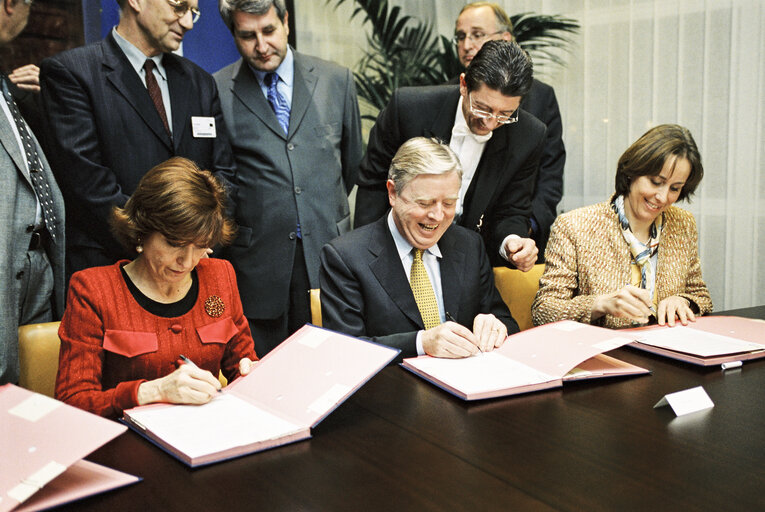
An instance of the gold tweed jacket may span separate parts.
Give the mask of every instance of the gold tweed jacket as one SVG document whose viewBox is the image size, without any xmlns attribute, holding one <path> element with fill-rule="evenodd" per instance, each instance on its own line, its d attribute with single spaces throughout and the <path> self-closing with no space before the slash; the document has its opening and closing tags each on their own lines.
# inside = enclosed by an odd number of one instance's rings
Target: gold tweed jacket
<svg viewBox="0 0 765 512">
<path fill-rule="evenodd" d="M 532 318 L 535 325 L 567 319 L 614 328 L 632 326 L 629 320 L 606 315 L 593 322 L 590 318 L 595 296 L 616 291 L 630 282 L 632 257 L 627 244 L 619 228 L 617 216 L 608 201 L 563 213 L 554 222 L 545 254 L 546 265 L 539 289 L 532 306 Z M 695 219 L 691 213 L 671 205 L 664 213 L 664 223 L 659 245 L 656 281 L 656 303 L 675 294 L 691 301 L 691 307 L 701 315 L 712 311 L 711 297 L 702 278 L 698 249 L 698 238 Z"/>
</svg>

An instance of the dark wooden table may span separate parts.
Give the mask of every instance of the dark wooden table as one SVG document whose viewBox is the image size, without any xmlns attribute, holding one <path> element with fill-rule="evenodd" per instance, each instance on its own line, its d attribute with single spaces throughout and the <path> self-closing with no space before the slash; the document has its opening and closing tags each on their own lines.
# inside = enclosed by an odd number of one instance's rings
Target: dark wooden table
<svg viewBox="0 0 765 512">
<path fill-rule="evenodd" d="M 199 469 L 190 469 L 129 431 L 91 455 L 88 459 L 143 477 L 144 482 L 70 505 L 71 510 L 204 511 L 263 510 L 359 511 L 442 510 L 765 510 L 765 361 L 746 362 L 741 369 L 722 372 L 719 367 L 703 368 L 628 349 L 618 349 L 617 357 L 651 369 L 653 375 L 567 384 L 562 390 L 545 391 L 516 397 L 469 403 L 459 400 L 398 367 L 386 368 L 316 428 L 311 440 Z M 664 394 L 702 385 L 715 403 L 715 408 L 676 419 L 670 408 L 652 409 Z M 726 313 L 765 319 L 765 306 Z"/>
</svg>

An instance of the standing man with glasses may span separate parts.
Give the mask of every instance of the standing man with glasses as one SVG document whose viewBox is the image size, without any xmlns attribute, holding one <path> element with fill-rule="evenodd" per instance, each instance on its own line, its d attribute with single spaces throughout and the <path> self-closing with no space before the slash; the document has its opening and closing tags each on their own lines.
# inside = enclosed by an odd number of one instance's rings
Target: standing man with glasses
<svg viewBox="0 0 765 512">
<path fill-rule="evenodd" d="M 521 108 L 541 120 L 547 127 L 547 133 L 532 201 L 531 234 L 539 250 L 539 260 L 543 261 L 544 253 L 551 226 L 557 214 L 556 208 L 561 199 L 563 191 L 563 174 L 566 154 L 562 136 L 562 125 L 560 113 L 555 93 L 552 87 L 534 78 L 530 89 L 521 102 Z M 464 6 L 456 20 L 454 40 L 460 62 L 466 68 L 486 41 L 499 39 L 509 41 L 514 41 L 512 23 L 505 11 L 497 4 L 492 2 L 474 2 Z M 448 83 L 459 84 L 459 76 Z"/>
<path fill-rule="evenodd" d="M 60 318 L 64 304 L 64 213 L 63 200 L 41 147 L 22 115 L 11 94 L 11 79 L 0 72 L 0 87 L 3 97 L 0 102 L 0 169 L 2 188 L 0 192 L 0 221 L 3 226 L 0 233 L 0 384 L 19 383 L 18 326 L 29 323 L 45 322 Z M 0 12 L 0 46 L 5 46 L 17 37 L 26 25 L 29 16 L 31 0 L 3 0 L 3 8 Z"/>
<path fill-rule="evenodd" d="M 536 262 L 538 252 L 534 241 L 529 238 L 531 203 L 539 161 L 544 145 L 546 127 L 518 106 L 531 85 L 533 72 L 530 57 L 515 43 L 504 41 L 490 41 L 478 52 L 467 72 L 461 75 L 459 87 L 451 85 L 403 88 L 396 91 L 388 105 L 380 113 L 370 133 L 367 153 L 361 163 L 356 204 L 356 226 L 371 223 L 385 214 L 388 205 L 386 187 L 387 170 L 394 154 L 405 141 L 416 136 L 436 137 L 447 142 L 458 156 L 463 169 L 455 220 L 458 224 L 482 233 L 493 266 L 511 264 L 524 271 L 530 270 Z"/>
<path fill-rule="evenodd" d="M 200 17 L 196 0 L 118 0 L 121 9 L 119 23 L 104 40 L 65 52 L 43 61 L 41 67 L 41 89 L 44 109 L 48 122 L 52 166 L 63 192 L 67 209 L 67 275 L 88 267 L 110 264 L 120 259 L 136 256 L 121 247 L 109 231 L 108 219 L 114 206 L 123 206 L 143 175 L 154 166 L 174 156 L 186 157 L 227 181 L 233 178 L 234 166 L 216 87 L 212 76 L 188 60 L 173 53 L 179 49 L 184 35 Z"/>
<path fill-rule="evenodd" d="M 349 69 L 296 51 L 288 46 L 288 13 L 283 0 L 221 0 L 219 6 L 222 18 L 231 31 L 242 58 L 215 74 L 236 160 L 239 197 L 235 217 L 239 227 L 238 236 L 226 253 L 235 268 L 245 314 L 249 320 L 257 354 L 261 357 L 311 319 L 309 289 L 319 287 L 319 252 L 324 244 L 350 230 L 350 209 L 347 196 L 355 182 L 362 151 L 360 119 L 353 77 Z"/>
</svg>

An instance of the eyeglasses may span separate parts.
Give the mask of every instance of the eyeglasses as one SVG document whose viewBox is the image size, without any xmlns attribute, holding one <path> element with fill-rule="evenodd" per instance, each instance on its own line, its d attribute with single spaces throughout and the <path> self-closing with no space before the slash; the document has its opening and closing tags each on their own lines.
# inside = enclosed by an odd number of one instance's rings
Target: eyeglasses
<svg viewBox="0 0 765 512">
<path fill-rule="evenodd" d="M 519 108 L 516 108 L 514 112 L 510 116 L 494 114 L 493 113 L 473 108 L 471 95 L 468 92 L 469 106 L 469 110 L 473 116 L 483 119 L 495 119 L 498 124 L 510 124 L 518 122 Z"/>
<path fill-rule="evenodd" d="M 187 12 L 191 12 L 192 18 L 192 23 L 195 24 L 199 20 L 201 13 L 197 7 L 191 7 L 187 1 L 183 0 L 166 0 L 171 7 L 173 8 L 174 12 L 179 19 L 184 17 Z"/>
<path fill-rule="evenodd" d="M 504 31 L 499 31 L 489 34 L 485 34 L 482 32 L 477 31 L 467 34 L 460 32 L 455 34 L 452 39 L 455 45 L 462 43 L 467 39 L 474 43 L 479 43 L 483 41 L 489 37 L 495 35 L 500 34 Z"/>
</svg>

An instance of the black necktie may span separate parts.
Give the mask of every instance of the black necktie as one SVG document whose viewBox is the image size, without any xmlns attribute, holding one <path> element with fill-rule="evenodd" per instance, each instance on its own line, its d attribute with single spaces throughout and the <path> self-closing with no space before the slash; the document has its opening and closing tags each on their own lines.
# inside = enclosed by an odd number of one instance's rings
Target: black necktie
<svg viewBox="0 0 765 512">
<path fill-rule="evenodd" d="M 11 94 L 7 76 L 1 73 L 3 95 L 16 125 L 26 155 L 27 167 L 34 190 L 41 206 L 45 225 L 53 241 L 56 241 L 56 227 L 57 219 L 53 209 L 53 199 L 48 181 L 43 170 L 43 165 L 38 153 L 36 144 L 27 127 Z"/>
<path fill-rule="evenodd" d="M 145 77 L 147 89 L 156 109 L 158 112 L 168 135 L 171 135 L 167 116 L 162 97 L 161 91 L 153 71 L 156 65 L 152 59 L 147 59 L 144 64 L 143 68 L 145 72 Z"/>
</svg>

